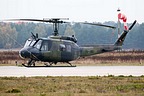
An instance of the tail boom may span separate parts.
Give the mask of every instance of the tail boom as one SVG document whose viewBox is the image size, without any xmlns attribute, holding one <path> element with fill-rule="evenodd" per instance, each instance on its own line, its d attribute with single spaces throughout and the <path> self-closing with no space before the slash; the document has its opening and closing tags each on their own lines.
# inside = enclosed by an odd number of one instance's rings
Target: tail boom
<svg viewBox="0 0 144 96">
<path fill-rule="evenodd" d="M 116 46 L 112 44 L 108 44 L 110 45 L 85 45 L 81 47 L 80 48 L 80 56 L 82 57 L 89 56 L 102 53 L 107 52 L 108 52 L 116 50 L 120 50 L 121 48 L 121 46 Z"/>
<path fill-rule="evenodd" d="M 108 52 L 116 50 L 118 50 L 122 49 L 122 46 L 127 34 L 133 27 L 136 23 L 136 19 L 129 28 L 128 30 L 124 30 L 121 35 L 116 41 L 114 44 L 102 45 L 85 45 L 80 47 L 80 56 L 82 57 L 89 56 L 101 53 Z"/>
</svg>

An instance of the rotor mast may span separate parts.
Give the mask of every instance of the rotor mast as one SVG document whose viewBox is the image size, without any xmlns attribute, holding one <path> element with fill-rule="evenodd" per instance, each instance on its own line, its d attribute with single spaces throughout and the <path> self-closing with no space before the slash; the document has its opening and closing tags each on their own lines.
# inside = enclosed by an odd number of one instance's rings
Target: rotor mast
<svg viewBox="0 0 144 96">
<path fill-rule="evenodd" d="M 53 21 L 53 27 L 54 31 L 53 35 L 56 36 L 58 35 L 58 29 L 59 25 L 58 22 L 59 24 L 58 20 L 60 19 L 52 19 Z"/>
<path fill-rule="evenodd" d="M 62 19 L 67 20 L 69 18 L 53 18 L 45 22 L 53 23 L 53 28 L 54 32 L 53 35 L 56 36 L 59 34 L 58 31 L 59 27 L 59 23 L 63 24 L 61 23 L 68 23 L 60 20 Z"/>
</svg>

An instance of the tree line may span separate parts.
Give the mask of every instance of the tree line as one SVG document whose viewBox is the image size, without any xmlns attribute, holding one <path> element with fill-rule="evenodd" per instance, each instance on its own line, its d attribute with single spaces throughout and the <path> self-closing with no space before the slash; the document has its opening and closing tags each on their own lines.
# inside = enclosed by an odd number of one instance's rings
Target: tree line
<svg viewBox="0 0 144 96">
<path fill-rule="evenodd" d="M 53 34 L 53 25 L 51 24 L 45 23 L 41 23 L 23 22 L 14 23 L 6 22 L 0 22 L 0 48 L 19 48 L 23 46 L 26 40 L 30 37 L 31 37 L 31 32 L 35 33 L 34 34 L 38 33 L 39 35 L 39 37 L 45 37 L 45 38 Z M 59 35 L 65 35 L 69 36 L 74 34 L 78 41 L 77 43 L 80 45 L 89 44 L 113 44 L 116 40 L 118 38 L 118 34 L 117 29 L 113 29 L 97 26 L 85 24 L 78 23 L 74 23 L 72 24 L 60 24 L 59 29 Z M 134 27 L 130 32 L 126 38 L 123 48 L 126 49 L 144 49 L 144 42 L 143 44 L 144 38 L 144 23 L 140 24 L 137 23 Z M 108 21 L 110 22 L 106 22 L 102 23 L 105 24 L 115 26 L 117 27 L 117 23 L 112 21 Z M 120 28 L 122 33 L 123 29 L 123 24 L 122 23 Z M 128 25 L 130 25 L 129 23 Z"/>
</svg>

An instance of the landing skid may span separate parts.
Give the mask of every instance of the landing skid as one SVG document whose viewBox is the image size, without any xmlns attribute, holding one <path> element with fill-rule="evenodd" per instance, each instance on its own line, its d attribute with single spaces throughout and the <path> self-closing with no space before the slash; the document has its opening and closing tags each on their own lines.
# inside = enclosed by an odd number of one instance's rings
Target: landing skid
<svg viewBox="0 0 144 96">
<path fill-rule="evenodd" d="M 30 66 L 23 64 L 21 64 L 25 67 L 31 68 L 40 67 L 76 67 L 76 65 L 68 66 L 52 66 L 48 65 L 46 66 Z"/>
</svg>

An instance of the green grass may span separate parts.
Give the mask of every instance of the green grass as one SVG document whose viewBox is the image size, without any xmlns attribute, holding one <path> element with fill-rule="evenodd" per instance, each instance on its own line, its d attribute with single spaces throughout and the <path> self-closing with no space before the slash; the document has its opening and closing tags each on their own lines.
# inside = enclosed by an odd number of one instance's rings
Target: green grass
<svg viewBox="0 0 144 96">
<path fill-rule="evenodd" d="M 117 76 L 110 75 L 108 76 L 99 77 L 101 76 L 80 77 L 49 77 L 51 76 L 43 77 L 0 77 L 0 96 L 124 96 L 143 96 L 144 94 L 144 76 L 137 77 L 129 76 L 121 76 L 123 75 Z"/>
</svg>

